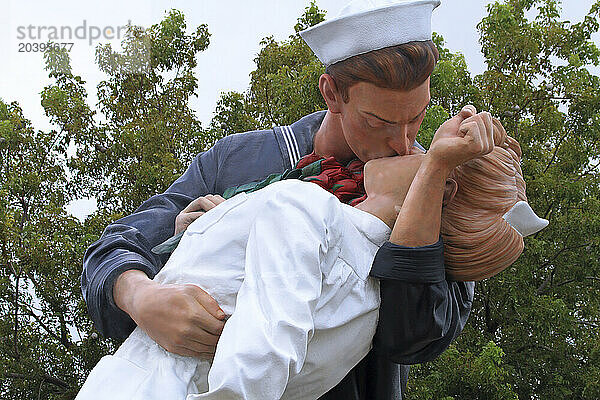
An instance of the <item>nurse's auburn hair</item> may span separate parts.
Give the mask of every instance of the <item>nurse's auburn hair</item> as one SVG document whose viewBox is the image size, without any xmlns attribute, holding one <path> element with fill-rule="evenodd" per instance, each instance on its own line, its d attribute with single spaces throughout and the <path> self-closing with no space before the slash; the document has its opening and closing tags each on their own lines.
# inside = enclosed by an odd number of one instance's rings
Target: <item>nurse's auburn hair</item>
<svg viewBox="0 0 600 400">
<path fill-rule="evenodd" d="M 520 200 L 527 201 L 525 193 L 525 184 L 520 166 L 521 150 L 518 142 L 508 135 L 498 120 L 494 119 L 494 141 L 496 145 L 491 153 L 469 161 L 459 166 L 451 173 L 450 178 L 457 182 L 458 188 L 455 197 L 442 209 L 442 218 L 441 233 L 443 238 L 446 273 L 449 278 L 460 281 L 482 280 L 497 274 L 512 264 L 520 255 L 524 249 L 523 237 L 503 219 L 503 215 Z"/>
<path fill-rule="evenodd" d="M 382 88 L 409 91 L 423 84 L 433 71 L 436 64 L 439 59 L 439 53 L 433 41 L 417 41 L 385 48 L 354 56 L 326 67 L 326 73 L 332 77 L 345 103 L 349 101 L 348 91 L 351 86 L 360 82 L 367 82 Z"/>
</svg>

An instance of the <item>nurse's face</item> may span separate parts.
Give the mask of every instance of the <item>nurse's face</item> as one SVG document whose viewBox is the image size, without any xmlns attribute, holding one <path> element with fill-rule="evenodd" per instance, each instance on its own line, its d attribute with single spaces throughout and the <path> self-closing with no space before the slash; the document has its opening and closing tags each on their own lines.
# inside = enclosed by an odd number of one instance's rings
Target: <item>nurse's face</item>
<svg viewBox="0 0 600 400">
<path fill-rule="evenodd" d="M 425 156 L 424 152 L 402 156 L 397 156 L 374 159 L 365 164 L 364 175 L 364 179 L 365 189 L 368 196 L 384 196 L 398 199 L 398 205 L 402 204 L 413 180 Z"/>
</svg>

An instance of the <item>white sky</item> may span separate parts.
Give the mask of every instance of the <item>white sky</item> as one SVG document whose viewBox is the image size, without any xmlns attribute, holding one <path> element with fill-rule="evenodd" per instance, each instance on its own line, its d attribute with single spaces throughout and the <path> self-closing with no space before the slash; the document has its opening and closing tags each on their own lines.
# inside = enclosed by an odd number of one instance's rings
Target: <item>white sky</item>
<svg viewBox="0 0 600 400">
<path fill-rule="evenodd" d="M 227 1 L 205 0 L 106 0 L 102 1 L 62 0 L 49 1 L 33 0 L 0 0 L 0 63 L 0 98 L 6 102 L 18 101 L 36 129 L 49 130 L 51 126 L 40 104 L 40 92 L 50 81 L 44 69 L 41 53 L 18 52 L 20 43 L 36 41 L 17 38 L 18 26 L 69 26 L 74 29 L 86 22 L 86 26 L 111 27 L 126 25 L 130 20 L 133 24 L 147 27 L 160 21 L 169 9 L 176 8 L 184 13 L 189 31 L 202 23 L 206 23 L 211 34 L 211 43 L 207 50 L 198 55 L 197 75 L 199 87 L 191 105 L 205 126 L 210 120 L 220 93 L 229 90 L 244 91 L 249 83 L 249 74 L 254 68 L 253 60 L 260 49 L 259 42 L 263 38 L 272 34 L 279 41 L 294 33 L 293 26 L 311 0 L 231 0 Z M 479 48 L 476 25 L 486 14 L 486 6 L 490 0 L 442 0 L 442 5 L 434 12 L 432 28 L 444 37 L 450 51 L 460 51 L 465 55 L 470 71 L 476 75 L 486 69 Z M 96 84 L 105 77 L 98 70 L 94 60 L 96 41 L 91 47 L 87 40 L 75 39 L 71 54 L 72 70 L 85 80 L 91 106 L 96 104 Z M 563 0 L 564 19 L 579 22 L 595 0 Z M 317 0 L 318 7 L 327 10 L 327 17 L 335 17 L 348 0 Z M 70 209 L 79 218 L 90 212 L 94 201 L 82 201 Z M 114 48 L 119 40 L 112 40 Z"/>
</svg>

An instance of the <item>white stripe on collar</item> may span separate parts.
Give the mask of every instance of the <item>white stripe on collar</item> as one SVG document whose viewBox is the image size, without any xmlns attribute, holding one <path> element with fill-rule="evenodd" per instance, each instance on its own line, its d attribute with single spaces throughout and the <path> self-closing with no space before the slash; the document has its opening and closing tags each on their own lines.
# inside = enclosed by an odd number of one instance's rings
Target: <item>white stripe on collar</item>
<svg viewBox="0 0 600 400">
<path fill-rule="evenodd" d="M 284 137 L 290 161 L 291 169 L 295 167 L 299 159 L 298 149 L 294 147 L 295 138 L 293 138 L 293 133 L 291 133 L 291 129 L 287 126 L 282 126 L 281 129 L 283 137 Z"/>
<path fill-rule="evenodd" d="M 294 148 L 296 153 L 297 159 L 298 161 L 301 157 L 301 155 L 299 151 L 299 147 L 294 134 L 291 128 L 291 126 L 287 126 L 288 131 L 290 136 L 291 136 L 293 144 L 293 148 Z"/>
<path fill-rule="evenodd" d="M 283 136 L 288 153 L 289 160 L 291 165 L 291 168 L 294 168 L 295 164 L 293 158 L 293 154 L 292 154 L 289 140 L 286 130 L 285 131 L 284 127 L 281 127 L 282 136 Z"/>
</svg>

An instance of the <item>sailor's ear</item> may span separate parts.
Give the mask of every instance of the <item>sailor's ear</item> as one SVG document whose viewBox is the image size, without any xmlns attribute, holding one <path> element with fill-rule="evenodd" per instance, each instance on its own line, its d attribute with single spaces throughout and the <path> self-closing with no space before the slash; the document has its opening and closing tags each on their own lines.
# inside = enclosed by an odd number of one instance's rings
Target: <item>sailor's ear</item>
<svg viewBox="0 0 600 400">
<path fill-rule="evenodd" d="M 458 189 L 458 185 L 456 181 L 451 178 L 449 178 L 446 180 L 442 206 L 446 206 L 451 203 L 451 202 L 454 198 L 456 194 Z"/>
<path fill-rule="evenodd" d="M 332 76 L 328 74 L 322 74 L 319 79 L 319 89 L 327 105 L 330 112 L 335 114 L 340 113 L 341 109 L 341 104 L 343 101 L 342 97 L 338 90 L 335 82 Z"/>
</svg>

